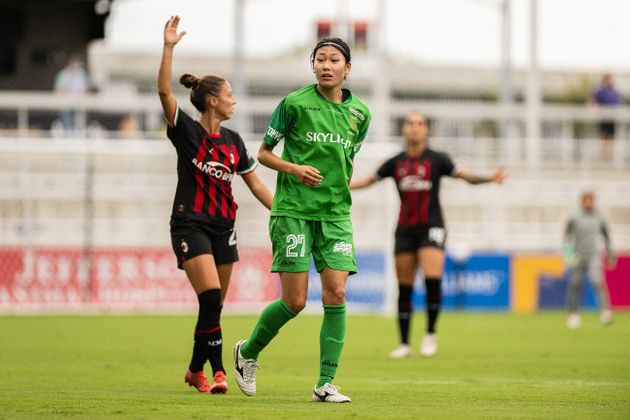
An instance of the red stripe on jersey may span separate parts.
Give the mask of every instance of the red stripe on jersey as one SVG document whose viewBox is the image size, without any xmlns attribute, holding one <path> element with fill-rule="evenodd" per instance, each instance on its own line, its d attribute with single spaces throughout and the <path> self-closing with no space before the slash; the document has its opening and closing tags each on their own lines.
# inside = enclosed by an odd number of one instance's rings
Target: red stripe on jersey
<svg viewBox="0 0 630 420">
<path fill-rule="evenodd" d="M 413 204 L 411 205 L 412 209 L 410 224 L 415 225 L 419 224 L 420 220 L 420 216 L 419 211 L 421 207 L 422 201 L 422 195 L 420 191 L 414 190 L 412 194 Z M 420 161 L 415 158 L 412 162 L 413 167 L 411 172 L 414 177 L 419 177 L 419 173 Z"/>
<path fill-rule="evenodd" d="M 204 195 L 204 178 L 200 170 L 195 170 L 196 189 L 193 210 L 195 213 L 199 213 L 203 207 Z M 196 158 L 197 164 L 202 164 L 205 158 L 207 151 L 206 142 L 206 138 L 204 137 L 199 148 L 197 152 Z"/>
<path fill-rule="evenodd" d="M 240 157 L 234 144 L 233 143 L 230 147 L 231 152 L 234 157 L 234 172 L 236 172 L 236 167 L 237 169 L 240 161 Z M 236 211 L 238 206 L 233 196 L 230 204 L 229 215 L 230 219 L 235 220 L 236 215 Z"/>
<path fill-rule="evenodd" d="M 404 191 L 401 200 L 401 209 L 399 218 L 400 224 L 406 225 L 410 224 L 410 217 L 413 212 L 411 205 L 412 191 Z M 400 180 L 405 179 L 403 178 L 410 174 L 410 161 L 411 160 L 407 159 L 403 162 L 404 168 L 400 168 L 403 170 L 404 176 L 401 176 Z"/>
<path fill-rule="evenodd" d="M 228 201 L 231 201 L 231 191 L 229 186 L 229 182 L 221 183 L 222 192 L 223 192 L 222 196 L 221 207 L 221 216 L 227 219 L 228 215 Z M 230 167 L 230 152 L 227 145 L 223 144 L 219 146 L 224 155 L 223 164 Z"/>
<path fill-rule="evenodd" d="M 420 222 L 423 224 L 428 224 L 428 213 L 430 197 L 430 189 L 426 189 L 421 192 L 422 198 L 422 204 L 420 210 Z M 427 159 L 423 161 L 424 171 L 424 175 L 423 179 L 428 183 L 431 178 L 431 161 Z"/>
<path fill-rule="evenodd" d="M 208 193 L 209 199 L 208 210 L 208 214 L 215 216 L 217 212 L 217 186 L 218 180 L 209 175 L 209 182 Z M 219 153 L 217 146 L 213 144 L 211 150 L 210 161 L 214 162 L 218 161 Z"/>
<path fill-rule="evenodd" d="M 401 162 L 398 160 L 396 160 L 395 163 L 394 175 L 394 179 L 397 185 L 400 181 L 400 176 Z M 404 200 L 403 202 L 402 197 L 403 193 L 401 195 L 401 202 L 399 210 L 399 223 L 402 223 L 403 216 L 403 212 Z"/>
</svg>

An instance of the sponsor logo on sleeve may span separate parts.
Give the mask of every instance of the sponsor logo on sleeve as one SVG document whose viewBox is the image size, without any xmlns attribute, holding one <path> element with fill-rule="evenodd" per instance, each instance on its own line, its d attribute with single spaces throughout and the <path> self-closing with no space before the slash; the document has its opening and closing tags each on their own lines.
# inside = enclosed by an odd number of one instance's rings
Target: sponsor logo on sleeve
<svg viewBox="0 0 630 420">
<path fill-rule="evenodd" d="M 268 126 L 266 133 L 267 136 L 279 142 L 280 141 L 284 138 L 284 134 L 283 134 L 272 127 Z"/>
</svg>

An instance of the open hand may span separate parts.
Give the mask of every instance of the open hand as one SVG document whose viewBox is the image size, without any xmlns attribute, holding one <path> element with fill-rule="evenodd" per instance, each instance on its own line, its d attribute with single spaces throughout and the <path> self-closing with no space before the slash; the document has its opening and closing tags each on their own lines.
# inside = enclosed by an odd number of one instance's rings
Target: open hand
<svg viewBox="0 0 630 420">
<path fill-rule="evenodd" d="M 170 17 L 170 19 L 166 22 L 164 30 L 164 44 L 172 47 L 176 45 L 187 32 L 183 31 L 178 34 L 177 31 L 178 25 L 180 20 L 179 16 L 175 15 Z"/>
<path fill-rule="evenodd" d="M 503 167 L 499 167 L 495 172 L 492 177 L 492 181 L 499 184 L 503 183 L 503 182 L 507 176 L 507 173 Z"/>
</svg>

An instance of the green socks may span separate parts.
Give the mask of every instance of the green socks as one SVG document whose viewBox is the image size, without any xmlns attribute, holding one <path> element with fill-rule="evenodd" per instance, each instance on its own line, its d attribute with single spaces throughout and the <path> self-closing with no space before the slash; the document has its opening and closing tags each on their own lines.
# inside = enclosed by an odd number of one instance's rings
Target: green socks
<svg viewBox="0 0 630 420">
<path fill-rule="evenodd" d="M 331 383 L 334 379 L 343 348 L 346 328 L 346 304 L 339 305 L 323 305 L 324 313 L 320 333 L 320 372 L 317 387 L 323 386 L 326 382 Z M 286 304 L 282 299 L 278 299 L 265 307 L 260 316 L 256 325 L 249 338 L 241 348 L 241 354 L 243 358 L 256 360 L 259 354 L 271 341 L 277 335 L 280 328 L 297 315 Z"/>
<path fill-rule="evenodd" d="M 331 383 L 335 376 L 337 368 L 343 348 L 346 328 L 346 304 L 336 305 L 329 305 L 323 304 L 324 314 L 320 334 L 320 375 L 317 384 L 317 388 L 323 386 L 326 382 Z"/>
<path fill-rule="evenodd" d="M 290 309 L 281 298 L 272 302 L 264 308 L 258 320 L 256 325 L 249 338 L 241 347 L 241 354 L 243 358 L 256 360 L 259 354 L 271 341 L 278 333 L 281 327 L 297 315 L 297 314 Z"/>
</svg>

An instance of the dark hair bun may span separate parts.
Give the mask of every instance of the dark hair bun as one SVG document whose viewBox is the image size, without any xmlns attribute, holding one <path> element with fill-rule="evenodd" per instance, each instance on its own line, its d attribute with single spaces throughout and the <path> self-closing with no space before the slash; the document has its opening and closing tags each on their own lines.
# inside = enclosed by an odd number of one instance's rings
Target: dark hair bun
<svg viewBox="0 0 630 420">
<path fill-rule="evenodd" d="M 187 73 L 187 74 L 182 75 L 180 78 L 180 84 L 181 84 L 187 88 L 195 88 L 199 85 L 200 81 L 200 79 L 193 75 Z"/>
</svg>

